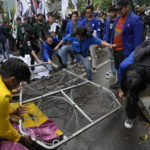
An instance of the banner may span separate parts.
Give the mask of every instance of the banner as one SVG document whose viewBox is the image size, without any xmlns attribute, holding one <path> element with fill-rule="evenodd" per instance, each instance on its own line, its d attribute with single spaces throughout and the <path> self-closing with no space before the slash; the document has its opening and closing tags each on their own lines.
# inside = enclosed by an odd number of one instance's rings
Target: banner
<svg viewBox="0 0 150 150">
<path fill-rule="evenodd" d="M 62 9 L 62 13 L 61 11 L 62 15 L 62 19 L 65 19 L 65 13 L 67 9 L 69 4 L 68 0 L 62 0 L 62 5 L 61 3 Z"/>
<path fill-rule="evenodd" d="M 77 9 L 77 0 L 72 0 L 72 2 L 75 8 L 76 11 Z"/>
<path fill-rule="evenodd" d="M 27 0 L 20 0 L 20 10 L 22 11 L 19 11 L 23 14 L 20 16 L 24 16 L 24 15 L 28 10 L 29 8 L 30 10 Z"/>
<path fill-rule="evenodd" d="M 37 0 L 31 0 L 31 9 L 33 13 L 33 14 L 37 14 Z"/>
</svg>

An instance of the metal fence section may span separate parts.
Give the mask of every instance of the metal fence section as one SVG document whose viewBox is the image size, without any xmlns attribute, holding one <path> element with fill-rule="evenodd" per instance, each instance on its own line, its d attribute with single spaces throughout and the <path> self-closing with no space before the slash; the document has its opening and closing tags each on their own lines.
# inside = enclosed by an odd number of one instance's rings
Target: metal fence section
<svg viewBox="0 0 150 150">
<path fill-rule="evenodd" d="M 20 105 L 25 104 L 30 102 L 34 102 L 39 109 L 46 115 L 52 118 L 60 128 L 64 134 L 64 138 L 60 141 L 54 142 L 49 144 L 41 140 L 32 138 L 32 139 L 36 144 L 41 146 L 46 149 L 55 149 L 87 130 L 105 119 L 118 111 L 121 107 L 121 105 L 112 91 L 98 84 L 88 80 L 77 74 L 71 70 L 64 69 L 58 73 L 62 78 L 64 75 L 65 83 L 63 87 L 62 84 L 58 90 L 57 85 L 64 82 L 59 82 L 60 78 L 55 81 L 59 83 L 53 86 L 53 91 L 52 89 L 41 92 L 43 87 L 43 91 L 46 87 L 49 87 L 49 85 L 43 85 L 51 81 L 48 77 L 44 83 L 44 79 L 38 82 L 37 80 L 37 85 L 40 84 L 41 88 L 37 90 L 34 81 L 33 83 L 34 87 L 24 84 L 25 85 L 20 94 Z M 24 91 L 24 88 L 32 90 L 40 95 L 33 97 L 35 95 L 25 96 L 25 97 L 30 99 L 24 99 L 24 94 L 28 95 L 31 91 Z M 21 134 L 27 134 L 22 124 L 23 120 L 20 117 L 20 126 L 19 126 Z M 65 75 L 67 75 L 67 80 L 65 76 Z"/>
</svg>

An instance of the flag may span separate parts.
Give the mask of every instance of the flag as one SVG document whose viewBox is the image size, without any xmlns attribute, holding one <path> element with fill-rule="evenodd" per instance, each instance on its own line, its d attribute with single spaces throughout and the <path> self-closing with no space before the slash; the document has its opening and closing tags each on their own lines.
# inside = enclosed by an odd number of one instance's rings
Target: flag
<svg viewBox="0 0 150 150">
<path fill-rule="evenodd" d="M 72 0 L 72 2 L 75 8 L 76 11 L 77 9 L 77 0 Z"/>
<path fill-rule="evenodd" d="M 31 9 L 33 13 L 33 14 L 37 14 L 37 0 L 31 0 Z"/>
<path fill-rule="evenodd" d="M 41 3 L 41 8 L 42 14 L 45 14 L 45 0 L 42 0 Z"/>
<path fill-rule="evenodd" d="M 68 0 L 63 0 L 61 1 L 62 3 L 61 5 L 62 7 L 61 11 L 62 15 L 62 19 L 65 19 L 65 12 L 68 6 Z"/>
<path fill-rule="evenodd" d="M 21 16 L 25 16 L 24 15 L 28 10 L 29 8 L 30 10 L 27 0 L 20 0 L 20 10 L 22 14 Z"/>
</svg>

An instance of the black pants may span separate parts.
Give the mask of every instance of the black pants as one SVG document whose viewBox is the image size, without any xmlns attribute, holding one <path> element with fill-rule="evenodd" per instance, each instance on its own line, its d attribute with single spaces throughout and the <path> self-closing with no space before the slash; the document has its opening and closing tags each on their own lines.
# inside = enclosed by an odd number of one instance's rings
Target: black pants
<svg viewBox="0 0 150 150">
<path fill-rule="evenodd" d="M 123 50 L 119 50 L 119 51 L 114 50 L 114 56 L 115 66 L 116 70 L 119 70 L 120 63 L 124 60 L 124 55 Z"/>
</svg>

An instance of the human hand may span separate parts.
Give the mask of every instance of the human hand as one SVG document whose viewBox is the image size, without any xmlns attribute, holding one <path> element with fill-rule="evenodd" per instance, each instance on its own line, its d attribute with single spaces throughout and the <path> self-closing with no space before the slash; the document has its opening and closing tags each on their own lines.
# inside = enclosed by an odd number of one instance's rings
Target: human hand
<svg viewBox="0 0 150 150">
<path fill-rule="evenodd" d="M 19 106 L 13 113 L 13 115 L 17 115 L 20 116 L 24 114 L 25 112 L 26 114 L 27 109 L 25 107 L 21 106 Z"/>
<path fill-rule="evenodd" d="M 44 64 L 45 63 L 41 60 L 39 59 L 36 61 L 40 64 Z"/>
<path fill-rule="evenodd" d="M 124 100 L 125 100 L 124 94 L 121 88 L 119 88 L 118 91 L 118 96 Z"/>
<path fill-rule="evenodd" d="M 51 66 L 52 62 L 51 60 L 50 60 L 48 60 L 48 64 L 50 64 Z"/>
<path fill-rule="evenodd" d="M 21 91 L 22 87 L 22 82 L 21 82 L 18 88 L 13 90 L 12 89 L 12 94 L 17 94 Z"/>
<path fill-rule="evenodd" d="M 54 51 L 58 50 L 59 48 L 58 44 L 54 49 Z"/>
<path fill-rule="evenodd" d="M 26 145 L 28 146 L 32 144 L 31 136 L 29 135 L 25 135 L 21 136 L 20 142 L 21 141 Z"/>
<path fill-rule="evenodd" d="M 16 118 L 10 117 L 9 119 L 12 124 L 16 123 L 19 124 L 19 122 Z"/>
<path fill-rule="evenodd" d="M 110 47 L 111 49 L 116 47 L 116 44 L 111 44 Z"/>
</svg>

